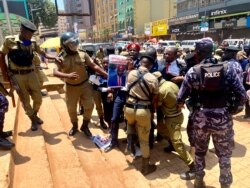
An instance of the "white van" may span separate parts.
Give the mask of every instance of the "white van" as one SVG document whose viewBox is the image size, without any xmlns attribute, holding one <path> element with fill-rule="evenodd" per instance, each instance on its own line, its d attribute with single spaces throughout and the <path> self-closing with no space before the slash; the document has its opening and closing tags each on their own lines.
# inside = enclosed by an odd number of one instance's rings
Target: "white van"
<svg viewBox="0 0 250 188">
<path fill-rule="evenodd" d="M 227 42 L 229 46 L 239 47 L 240 45 L 240 41 L 243 45 L 244 40 L 242 39 L 227 39 L 223 40 L 221 45 L 224 47 L 225 47 L 225 45 Z"/>
<path fill-rule="evenodd" d="M 165 49 L 165 48 L 172 47 L 178 47 L 178 46 L 180 43 L 180 41 L 172 40 L 167 40 L 163 41 L 159 41 L 157 47 L 157 52 L 159 53 L 163 53 Z"/>
<path fill-rule="evenodd" d="M 190 49 L 195 47 L 195 43 L 199 40 L 183 40 L 181 43 L 181 47 L 182 47 L 184 51 L 190 50 Z"/>
</svg>

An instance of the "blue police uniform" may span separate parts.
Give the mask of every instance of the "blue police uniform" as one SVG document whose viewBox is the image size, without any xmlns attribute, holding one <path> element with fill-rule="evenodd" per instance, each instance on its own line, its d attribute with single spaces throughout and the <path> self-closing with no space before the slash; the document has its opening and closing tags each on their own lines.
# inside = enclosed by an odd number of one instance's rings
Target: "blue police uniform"
<svg viewBox="0 0 250 188">
<path fill-rule="evenodd" d="M 227 107 L 213 108 L 208 108 L 202 107 L 194 109 L 192 118 L 193 122 L 195 145 L 196 153 L 195 151 L 196 179 L 202 179 L 205 175 L 204 169 L 205 167 L 205 156 L 208 149 L 210 134 L 212 137 L 215 148 L 216 154 L 219 159 L 220 172 L 220 176 L 219 180 L 222 185 L 230 185 L 232 182 L 231 164 L 230 159 L 232 154 L 233 142 L 234 144 L 233 136 L 234 136 L 232 116 L 230 115 Z M 186 98 L 194 91 L 199 91 L 200 83 L 200 78 L 195 71 L 196 70 L 192 67 L 187 73 L 181 87 L 177 99 L 177 103 L 184 104 Z M 226 81 L 231 87 L 233 91 L 239 98 L 242 105 L 247 99 L 247 95 L 243 86 L 240 80 L 238 79 L 237 74 L 232 65 L 228 67 L 224 77 Z"/>
</svg>

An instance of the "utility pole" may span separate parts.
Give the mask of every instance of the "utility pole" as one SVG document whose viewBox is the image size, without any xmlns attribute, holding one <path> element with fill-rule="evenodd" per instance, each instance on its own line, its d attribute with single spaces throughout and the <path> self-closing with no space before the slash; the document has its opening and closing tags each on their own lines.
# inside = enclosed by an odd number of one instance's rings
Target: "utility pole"
<svg viewBox="0 0 250 188">
<path fill-rule="evenodd" d="M 7 22 L 7 26 L 10 34 L 13 35 L 13 32 L 10 21 L 9 12 L 7 2 L 6 0 L 3 0 L 3 5 L 5 16 Z"/>
</svg>

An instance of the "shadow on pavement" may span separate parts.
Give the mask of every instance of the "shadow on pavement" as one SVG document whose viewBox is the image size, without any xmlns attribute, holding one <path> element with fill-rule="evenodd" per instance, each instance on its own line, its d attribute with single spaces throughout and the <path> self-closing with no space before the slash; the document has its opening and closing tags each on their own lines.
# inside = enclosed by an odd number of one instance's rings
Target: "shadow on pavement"
<svg viewBox="0 0 250 188">
<path fill-rule="evenodd" d="M 236 157 L 235 158 L 237 157 L 242 158 L 246 155 L 247 148 L 243 145 L 237 142 L 235 142 L 235 148 L 233 150 L 232 157 Z"/>
<path fill-rule="evenodd" d="M 16 165 L 20 165 L 25 163 L 31 160 L 31 159 L 30 157 L 21 155 L 14 147 L 11 152 L 12 152 L 12 156 L 14 164 Z"/>
</svg>

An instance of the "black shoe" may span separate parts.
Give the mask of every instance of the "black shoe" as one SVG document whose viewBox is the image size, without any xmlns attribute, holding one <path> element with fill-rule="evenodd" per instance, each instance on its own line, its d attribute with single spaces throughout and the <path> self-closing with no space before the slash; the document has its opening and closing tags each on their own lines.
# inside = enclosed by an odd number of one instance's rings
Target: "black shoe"
<svg viewBox="0 0 250 188">
<path fill-rule="evenodd" d="M 0 137 L 0 149 L 6 150 L 10 150 L 11 148 L 15 146 L 15 144 L 4 138 Z"/>
<path fill-rule="evenodd" d="M 118 143 L 113 144 L 111 143 L 104 151 L 104 152 L 108 152 L 115 148 L 118 148 L 119 147 Z"/>
<path fill-rule="evenodd" d="M 180 178 L 183 180 L 191 180 L 195 179 L 195 172 L 193 171 L 187 171 L 187 172 L 180 174 Z"/>
<path fill-rule="evenodd" d="M 104 130 L 108 129 L 108 127 L 102 118 L 100 118 L 100 126 L 104 129 L 106 129 Z"/>
<path fill-rule="evenodd" d="M 37 116 L 36 115 L 36 120 L 39 125 L 40 125 L 44 123 L 42 119 L 41 119 Z"/>
<path fill-rule="evenodd" d="M 156 141 L 159 142 L 163 140 L 163 137 L 159 134 L 157 134 L 157 136 L 155 138 Z"/>
<path fill-rule="evenodd" d="M 47 93 L 42 91 L 41 92 L 42 97 L 43 96 L 47 96 Z"/>
<path fill-rule="evenodd" d="M 37 124 L 36 123 L 32 123 L 31 128 L 32 131 L 37 131 L 38 129 Z"/>
<path fill-rule="evenodd" d="M 92 133 L 90 131 L 88 127 L 88 125 L 84 126 L 82 125 L 80 129 L 87 137 L 91 138 L 92 137 Z"/>
<path fill-rule="evenodd" d="M 0 137 L 4 138 L 8 138 L 8 137 L 12 136 L 12 131 L 8 131 L 0 133 Z"/>
<path fill-rule="evenodd" d="M 169 153 L 176 150 L 174 148 L 171 143 L 170 145 L 164 148 L 164 152 Z"/>
<path fill-rule="evenodd" d="M 250 119 L 250 115 L 245 115 L 244 114 L 243 119 Z"/>
<path fill-rule="evenodd" d="M 73 127 L 72 127 L 69 132 L 68 135 L 71 136 L 75 135 L 78 131 L 78 129 Z"/>
</svg>

